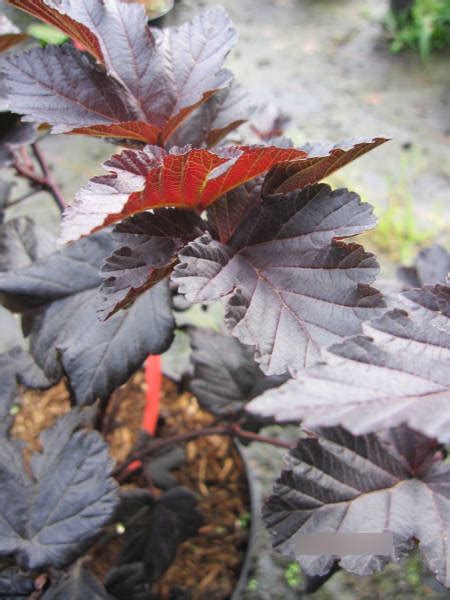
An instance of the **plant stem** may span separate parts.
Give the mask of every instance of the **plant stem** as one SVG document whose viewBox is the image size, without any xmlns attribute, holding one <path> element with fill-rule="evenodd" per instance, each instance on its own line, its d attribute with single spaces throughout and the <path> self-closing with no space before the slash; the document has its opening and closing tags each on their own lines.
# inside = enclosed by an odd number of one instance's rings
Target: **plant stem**
<svg viewBox="0 0 450 600">
<path fill-rule="evenodd" d="M 20 197 L 11 202 L 7 204 L 6 208 L 9 208 L 29 198 L 42 190 L 42 188 L 40 189 L 32 189 Z"/>
<path fill-rule="evenodd" d="M 150 446 L 146 448 L 133 453 L 122 463 L 116 467 L 113 472 L 113 476 L 117 477 L 134 461 L 141 460 L 151 455 L 161 448 L 167 445 L 172 445 L 180 443 L 186 443 L 200 437 L 216 435 L 222 435 L 234 437 L 239 439 L 259 442 L 287 449 L 292 449 L 294 445 L 286 441 L 280 440 L 244 430 L 237 424 L 228 424 L 200 429 L 153 440 Z"/>
<path fill-rule="evenodd" d="M 60 188 L 54 179 L 50 171 L 45 158 L 37 143 L 33 143 L 31 147 L 34 156 L 41 170 L 42 175 L 37 174 L 35 169 L 27 153 L 25 148 L 21 149 L 20 156 L 16 155 L 16 159 L 13 165 L 18 175 L 27 179 L 33 190 L 32 194 L 41 191 L 47 191 L 53 198 L 61 212 L 65 209 L 65 203 Z M 17 203 L 20 199 L 13 203 Z M 23 199 L 28 196 L 24 196 Z"/>
<path fill-rule="evenodd" d="M 58 185 L 54 179 L 51 173 L 47 163 L 44 155 L 41 149 L 36 142 L 31 145 L 33 154 L 41 169 L 45 180 L 45 186 L 48 191 L 53 197 L 55 201 L 61 212 L 64 211 L 66 205 L 61 191 Z"/>
</svg>

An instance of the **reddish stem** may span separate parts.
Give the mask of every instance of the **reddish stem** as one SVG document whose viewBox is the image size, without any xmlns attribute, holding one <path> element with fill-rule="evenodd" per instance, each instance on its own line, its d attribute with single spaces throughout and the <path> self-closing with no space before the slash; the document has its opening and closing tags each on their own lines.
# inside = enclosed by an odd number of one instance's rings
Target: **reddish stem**
<svg viewBox="0 0 450 600">
<path fill-rule="evenodd" d="M 239 439 L 260 442 L 287 449 L 291 449 L 296 446 L 286 441 L 272 438 L 255 433 L 246 431 L 236 424 L 226 424 L 187 432 L 154 440 L 149 447 L 134 453 L 125 461 L 121 464 L 117 466 L 113 472 L 113 476 L 120 477 L 121 473 L 126 469 L 135 461 L 143 459 L 151 455 L 161 448 L 167 445 L 172 445 L 180 443 L 185 443 L 201 437 L 216 435 L 223 435 L 235 437 Z"/>
<path fill-rule="evenodd" d="M 37 143 L 31 145 L 33 154 L 41 169 L 45 179 L 45 187 L 47 190 L 53 197 L 55 201 L 61 212 L 63 212 L 65 208 L 65 202 L 61 191 L 58 184 L 54 179 L 47 163 L 45 157 Z"/>
<path fill-rule="evenodd" d="M 34 156 L 41 170 L 42 175 L 37 174 L 35 169 L 25 149 L 21 149 L 21 158 L 15 158 L 14 167 L 19 176 L 26 178 L 29 182 L 31 186 L 50 193 L 61 212 L 65 209 L 65 202 L 61 191 L 58 185 L 54 179 L 47 164 L 46 160 L 42 152 L 36 142 L 30 146 Z"/>
</svg>

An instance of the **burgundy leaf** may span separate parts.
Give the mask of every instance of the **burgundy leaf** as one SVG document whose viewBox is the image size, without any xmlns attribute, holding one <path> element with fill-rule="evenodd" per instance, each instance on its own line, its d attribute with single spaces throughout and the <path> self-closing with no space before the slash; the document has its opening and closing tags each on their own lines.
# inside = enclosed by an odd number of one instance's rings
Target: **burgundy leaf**
<svg viewBox="0 0 450 600">
<path fill-rule="evenodd" d="M 410 308 L 410 313 L 396 309 L 363 326 L 364 333 L 371 337 L 356 336 L 330 348 L 323 354 L 324 362 L 311 368 L 297 380 L 293 380 L 276 390 L 270 391 L 253 401 L 248 407 L 249 411 L 260 416 L 275 418 L 279 421 L 303 420 L 305 426 L 319 426 L 342 425 L 356 435 L 403 423 L 429 436 L 435 437 L 444 442 L 450 442 L 450 288 L 443 286 L 410 291 L 405 299 Z"/>
<path fill-rule="evenodd" d="M 35 48 L 16 56 L 10 56 L 4 59 L 3 68 L 6 78 L 6 82 L 9 87 L 21 92 L 8 95 L 15 111 L 24 115 L 24 120 L 48 123 L 54 125 L 53 130 L 55 134 L 72 130 L 82 123 L 85 128 L 112 124 L 118 121 L 130 121 L 137 118 L 124 93 L 122 86 L 110 77 L 87 56 L 80 53 L 70 43 L 62 46 L 49 46 L 45 48 Z"/>
<path fill-rule="evenodd" d="M 3 271 L 29 266 L 32 262 L 45 257 L 54 250 L 55 240 L 44 228 L 38 226 L 28 217 L 18 217 L 0 225 L 0 272 Z"/>
<path fill-rule="evenodd" d="M 223 137 L 243 123 L 249 118 L 251 108 L 247 94 L 240 84 L 232 82 L 229 86 L 210 97 L 208 101 L 194 111 L 190 117 L 178 128 L 167 143 L 168 147 L 189 144 L 194 147 L 211 146 L 218 144 Z"/>
<path fill-rule="evenodd" d="M 261 194 L 262 178 L 258 177 L 235 189 L 230 191 L 208 207 L 207 212 L 209 226 L 213 233 L 213 237 L 223 243 L 227 243 L 233 235 L 246 216 L 262 203 Z"/>
<path fill-rule="evenodd" d="M 73 565 L 69 572 L 62 573 L 56 581 L 52 580 L 51 585 L 42 598 L 46 600 L 115 600 L 112 596 L 108 594 L 102 584 L 87 568 L 83 566 L 83 558 Z"/>
<path fill-rule="evenodd" d="M 21 449 L 17 442 L 0 437 L 0 497 L 2 508 L 2 518 L 0 522 L 0 553 L 2 557 L 14 555 L 17 563 L 23 569 L 29 571 L 40 571 L 50 566 L 60 568 L 69 565 L 87 549 L 95 536 L 110 518 L 118 501 L 117 484 L 111 476 L 113 463 L 108 452 L 108 447 L 98 432 L 81 429 L 87 414 L 78 408 L 62 416 L 50 429 L 43 430 L 39 436 L 42 452 L 32 454 L 28 467 L 23 463 Z"/>
<path fill-rule="evenodd" d="M 40 20 L 44 21 L 60 29 L 79 44 L 96 59 L 102 62 L 103 58 L 99 40 L 93 26 L 94 21 L 101 21 L 105 9 L 102 1 L 95 0 L 6 0 L 9 4 L 32 15 Z"/>
<path fill-rule="evenodd" d="M 159 579 L 167 570 L 173 561 L 180 544 L 196 534 L 199 528 L 203 523 L 203 519 L 197 507 L 198 500 L 193 492 L 178 485 L 156 498 L 146 490 L 140 488 L 122 493 L 122 499 L 115 516 L 116 522 L 124 524 L 125 529 L 120 552 L 117 558 L 118 563 L 106 576 L 105 585 L 114 598 L 129 599 L 148 597 L 149 584 Z M 151 459 L 147 462 L 151 465 Z"/>
<path fill-rule="evenodd" d="M 219 417 L 235 419 L 239 414 L 241 418 L 246 403 L 266 389 L 278 386 L 287 379 L 287 375 L 265 376 L 254 360 L 252 348 L 241 344 L 234 338 L 211 330 L 200 328 L 189 328 L 189 334 L 193 351 L 191 359 L 194 369 L 193 377 L 189 384 L 189 388 L 204 409 Z"/>
<path fill-rule="evenodd" d="M 307 185 L 314 184 L 367 152 L 388 141 L 386 138 L 379 137 L 371 139 L 356 138 L 335 145 L 328 143 L 317 143 L 307 144 L 301 148 L 307 154 L 299 159 L 275 165 L 266 176 L 263 188 L 263 195 L 269 195 L 277 193 L 284 193 L 301 189 Z"/>
<path fill-rule="evenodd" d="M 162 101 L 167 122 L 161 135 L 166 141 L 186 117 L 197 107 L 214 93 L 230 84 L 232 79 L 231 73 L 221 69 L 225 58 L 238 39 L 226 11 L 222 8 L 216 7 L 207 11 L 180 27 L 153 31 L 157 38 L 157 45 L 164 67 L 164 95 Z"/>
<path fill-rule="evenodd" d="M 131 305 L 138 296 L 169 274 L 176 263 L 178 252 L 188 243 L 200 235 L 204 230 L 203 222 L 195 213 L 173 209 L 159 209 L 152 213 L 144 212 L 128 219 L 116 226 L 114 234 L 116 250 L 105 262 L 102 269 L 104 279 L 101 291 L 104 297 L 103 306 L 99 312 L 106 319 L 120 309 Z"/>
<path fill-rule="evenodd" d="M 422 288 L 409 290 L 403 293 L 402 297 L 405 303 L 418 314 L 426 318 L 431 318 L 434 324 L 450 333 L 450 282 L 447 278 L 447 285 L 438 284 L 434 286 L 426 285 Z"/>
<path fill-rule="evenodd" d="M 172 341 L 174 324 L 171 306 L 171 299 L 166 282 L 161 282 L 145 293 L 128 309 L 114 316 L 105 323 L 98 319 L 98 289 L 101 284 L 100 269 L 104 260 L 114 249 L 110 231 L 105 231 L 75 243 L 23 267 L 13 259 L 9 270 L 0 274 L 1 301 L 11 309 L 25 314 L 30 340 L 30 352 L 49 379 L 56 382 L 64 375 L 68 379 L 74 399 L 78 405 L 92 404 L 98 399 L 107 400 L 115 389 L 126 381 L 142 364 L 148 354 L 159 354 L 167 350 Z"/>
<path fill-rule="evenodd" d="M 330 186 L 318 185 L 297 193 L 271 198 L 252 212 L 237 230 L 227 246 L 207 234 L 189 244 L 179 255 L 180 264 L 175 267 L 173 279 L 190 302 L 207 302 L 229 296 L 226 320 L 231 331 L 242 343 L 255 346 L 257 359 L 266 374 L 283 373 L 289 369 L 298 369 L 317 361 L 320 346 L 327 345 L 353 331 L 360 331 L 361 321 L 378 314 L 378 309 L 384 305 L 379 293 L 368 285 L 375 277 L 378 267 L 374 256 L 365 252 L 361 246 L 333 240 L 351 236 L 370 228 L 376 223 L 370 206 L 362 203 L 357 195 L 346 190 L 331 191 Z"/>
<path fill-rule="evenodd" d="M 144 210 L 169 206 L 188 209 L 205 209 L 222 195 L 265 172 L 274 164 L 282 160 L 303 156 L 303 152 L 292 148 L 269 146 L 239 146 L 213 150 L 184 148 L 174 148 L 169 152 L 155 146 L 148 146 L 141 150 L 127 150 L 106 162 L 104 166 L 111 174 L 93 179 L 79 191 L 74 202 L 66 211 L 61 230 L 61 242 L 71 241 Z"/>
<path fill-rule="evenodd" d="M 342 568 L 359 575 L 368 575 L 383 568 L 389 560 L 397 561 L 415 547 L 417 540 L 421 558 L 442 584 L 450 587 L 450 574 L 447 555 L 448 541 L 450 534 L 450 466 L 448 461 L 434 461 L 437 443 L 403 427 L 380 436 L 376 434 L 354 437 L 342 428 L 325 428 L 301 438 L 296 448 L 288 453 L 285 459 L 285 466 L 263 511 L 265 522 L 273 536 L 274 547 L 292 559 L 296 559 L 308 575 L 323 575 L 329 572 L 337 559 Z M 300 536 L 319 534 L 370 534 L 393 533 L 393 555 L 364 554 L 311 555 Z M 411 445 L 419 450 L 421 458 L 418 462 L 416 453 L 411 453 Z"/>
<path fill-rule="evenodd" d="M 39 0 L 14 3 L 34 14 L 45 12 L 41 17 L 54 24 L 54 19 L 64 21 L 62 29 L 84 45 L 77 32 L 72 31 L 75 22 L 83 25 L 81 33 L 89 32 L 91 40 L 86 47 L 103 66 L 96 65 L 71 46 L 29 50 L 25 55 L 5 58 L 3 65 L 11 103 L 29 120 L 46 122 L 53 126 L 53 132 L 68 132 L 99 136 L 131 139 L 160 145 L 169 138 L 187 116 L 216 92 L 227 86 L 231 80 L 231 74 L 221 69 L 226 56 L 234 44 L 236 36 L 226 12 L 220 8 L 210 9 L 182 26 L 162 31 L 148 27 L 143 6 L 135 3 L 124 3 L 117 0 L 105 3 L 101 0 L 60 0 Z M 213 131 L 212 137 L 222 134 Z M 228 121 L 222 126 L 230 126 Z"/>
</svg>

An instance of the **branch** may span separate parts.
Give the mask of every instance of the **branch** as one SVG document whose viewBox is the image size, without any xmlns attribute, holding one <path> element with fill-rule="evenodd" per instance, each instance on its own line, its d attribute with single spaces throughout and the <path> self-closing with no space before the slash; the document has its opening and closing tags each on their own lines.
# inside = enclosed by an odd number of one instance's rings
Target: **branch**
<svg viewBox="0 0 450 600">
<path fill-rule="evenodd" d="M 47 190 L 53 197 L 55 201 L 61 212 L 63 212 L 65 208 L 65 202 L 61 191 L 58 185 L 54 179 L 47 164 L 46 160 L 40 148 L 36 142 L 31 145 L 33 154 L 37 161 L 41 169 L 45 179 L 45 186 Z"/>
<path fill-rule="evenodd" d="M 20 160 L 16 154 L 16 159 L 13 166 L 19 176 L 27 179 L 32 188 L 36 191 L 46 191 L 51 194 L 61 212 L 64 210 L 65 206 L 64 198 L 60 189 L 53 177 L 50 171 L 44 156 L 37 143 L 30 145 L 34 156 L 41 170 L 42 175 L 37 174 L 35 169 L 23 147 Z"/>
<path fill-rule="evenodd" d="M 141 460 L 150 456 L 164 446 L 182 443 L 186 443 L 200 437 L 205 437 L 215 435 L 224 435 L 234 437 L 239 439 L 259 442 L 287 449 L 292 449 L 295 445 L 285 441 L 260 435 L 256 433 L 243 430 L 238 424 L 226 424 L 187 432 L 154 440 L 149 447 L 132 453 L 126 460 L 115 468 L 112 474 L 117 477 L 135 461 Z"/>
<path fill-rule="evenodd" d="M 32 189 L 20 197 L 12 201 L 7 203 L 6 208 L 9 208 L 22 202 L 26 200 L 42 190 L 44 188 L 39 188 L 41 189 Z"/>
</svg>

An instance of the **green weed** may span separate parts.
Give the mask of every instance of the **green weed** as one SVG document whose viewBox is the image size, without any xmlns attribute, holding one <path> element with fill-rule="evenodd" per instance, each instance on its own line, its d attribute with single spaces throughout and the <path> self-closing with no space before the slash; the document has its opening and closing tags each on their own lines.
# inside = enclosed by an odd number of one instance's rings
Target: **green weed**
<svg viewBox="0 0 450 600">
<path fill-rule="evenodd" d="M 295 588 L 299 587 L 302 582 L 301 568 L 297 562 L 291 562 L 285 570 L 284 574 L 287 585 L 291 588 Z"/>
<path fill-rule="evenodd" d="M 374 207 L 378 218 L 378 225 L 368 236 L 371 242 L 384 252 L 393 260 L 404 264 L 410 262 L 421 247 L 432 242 L 442 226 L 438 209 L 428 216 L 426 224 L 418 218 L 414 205 L 413 197 L 411 191 L 411 184 L 415 175 L 421 168 L 418 156 L 408 154 L 402 158 L 399 171 L 395 179 L 390 177 L 387 208 Z"/>
<path fill-rule="evenodd" d="M 419 51 L 423 60 L 428 59 L 433 50 L 438 50 L 450 44 L 450 3 L 446 0 L 415 0 L 411 9 L 399 14 L 389 12 L 384 21 L 385 26 L 392 37 L 391 50 L 394 54 L 407 48 Z"/>
</svg>

